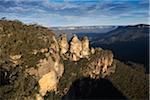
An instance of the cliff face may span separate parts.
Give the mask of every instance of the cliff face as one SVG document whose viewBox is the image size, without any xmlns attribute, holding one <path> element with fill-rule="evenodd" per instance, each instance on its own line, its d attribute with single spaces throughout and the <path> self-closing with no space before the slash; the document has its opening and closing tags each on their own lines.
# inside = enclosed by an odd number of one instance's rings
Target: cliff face
<svg viewBox="0 0 150 100">
<path fill-rule="evenodd" d="M 1 78 L 0 81 L 2 92 L 0 92 L 0 98 L 9 99 L 31 99 L 35 98 L 40 99 L 44 99 L 44 98 L 48 92 L 54 92 L 61 97 L 68 91 L 69 87 L 74 80 L 80 77 L 89 77 L 95 79 L 109 75 L 115 72 L 115 65 L 113 65 L 113 55 L 111 51 L 100 49 L 95 49 L 90 47 L 88 37 L 85 37 L 80 41 L 76 35 L 73 36 L 70 42 L 68 42 L 65 34 L 63 34 L 57 39 L 54 34 L 46 28 L 36 25 L 25 25 L 20 22 L 8 21 L 2 20 L 4 21 L 0 21 L 0 29 L 1 27 L 0 34 L 0 68 L 4 74 Z M 70 82 L 65 80 L 68 78 L 65 76 L 67 71 L 71 78 Z M 64 80 L 68 86 L 61 87 L 60 84 L 65 84 Z M 72 63 L 72 66 L 67 66 L 66 62 L 67 63 Z M 74 67 L 74 70 L 71 70 L 73 65 L 77 66 L 79 67 Z M 27 84 L 26 80 L 30 81 Z M 7 88 L 4 88 L 4 84 L 5 86 Z"/>
<path fill-rule="evenodd" d="M 55 92 L 55 94 L 61 94 L 65 95 L 64 90 L 66 91 L 64 86 L 62 93 L 58 85 L 58 84 L 62 83 L 60 79 L 62 80 L 63 74 L 65 70 L 65 66 L 64 61 L 71 62 L 75 64 L 82 59 L 86 60 L 85 66 L 78 67 L 77 70 L 80 70 L 80 72 L 76 72 L 74 69 L 74 74 L 78 74 L 78 76 L 96 78 L 100 77 L 101 74 L 107 73 L 109 67 L 111 67 L 113 60 L 113 56 L 112 52 L 100 49 L 96 50 L 94 48 L 90 49 L 88 37 L 85 37 L 80 41 L 76 35 L 72 36 L 71 42 L 68 42 L 65 34 L 62 34 L 57 40 L 55 36 L 51 31 L 46 28 L 36 25 L 25 25 L 18 21 L 8 21 L 2 20 L 0 23 L 1 30 L 0 31 L 0 58 L 1 56 L 0 63 L 0 67 L 3 72 L 1 73 L 6 73 L 0 80 L 0 84 L 1 86 L 5 85 L 7 87 L 11 87 L 9 91 L 14 95 L 8 97 L 9 93 L 7 94 L 7 90 L 2 90 L 1 95 L 5 96 L 0 98 L 14 99 L 17 98 L 17 99 L 26 98 L 35 98 L 39 99 L 44 97 L 48 92 Z M 33 87 L 24 93 L 23 91 L 27 89 L 20 85 L 25 85 L 24 81 L 27 79 L 32 82 L 29 78 L 30 76 L 33 81 L 34 79 L 34 84 L 28 83 Z M 99 58 L 93 55 L 99 55 Z M 73 66 L 69 66 L 69 70 Z M 65 88 L 69 88 L 70 84 Z M 13 90 L 17 91 L 14 94 Z M 74 77 L 75 80 L 78 77 Z M 63 78 L 66 80 L 68 79 Z M 18 86 L 15 85 L 18 84 Z"/>
<path fill-rule="evenodd" d="M 40 87 L 39 93 L 43 96 L 45 95 L 47 91 L 57 91 L 57 85 L 59 81 L 59 79 L 62 75 L 64 71 L 64 66 L 61 62 L 61 59 L 59 54 L 59 50 L 58 43 L 53 35 L 52 39 L 53 37 L 53 41 L 48 49 L 47 47 L 47 50 L 50 50 L 45 52 L 45 56 L 47 56 L 43 59 L 40 59 L 38 64 L 37 65 L 36 64 L 37 68 L 32 68 L 34 67 L 27 69 L 27 73 L 31 74 L 29 75 L 34 75 L 38 82 Z"/>
</svg>

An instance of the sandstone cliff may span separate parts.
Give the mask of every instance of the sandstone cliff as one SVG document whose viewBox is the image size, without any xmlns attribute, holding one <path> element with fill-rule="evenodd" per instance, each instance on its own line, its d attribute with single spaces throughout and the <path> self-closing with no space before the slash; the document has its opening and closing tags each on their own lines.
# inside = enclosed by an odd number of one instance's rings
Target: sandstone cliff
<svg viewBox="0 0 150 100">
<path fill-rule="evenodd" d="M 18 91 L 12 87 L 11 90 L 16 90 L 17 92 L 12 94 L 12 96 L 8 97 L 8 99 L 12 99 L 31 98 L 33 97 L 42 98 L 49 92 L 54 92 L 57 94 L 61 94 L 65 95 L 59 90 L 60 79 L 62 79 L 64 71 L 65 71 L 65 66 L 64 61 L 66 60 L 67 62 L 74 61 L 73 64 L 77 63 L 81 58 L 83 58 L 87 60 L 89 60 L 86 66 L 82 66 L 78 69 L 80 69 L 80 74 L 79 72 L 78 75 L 86 77 L 90 76 L 88 77 L 94 78 L 102 73 L 106 73 L 108 68 L 112 64 L 113 60 L 113 54 L 104 50 L 100 51 L 98 51 L 100 56 L 99 58 L 95 59 L 91 55 L 94 54 L 94 48 L 90 49 L 88 37 L 82 37 L 84 38 L 80 41 L 76 35 L 73 36 L 70 42 L 68 42 L 68 41 L 65 34 L 59 35 L 61 36 L 57 39 L 54 34 L 49 30 L 43 27 L 36 25 L 23 25 L 21 22 L 17 21 L 16 22 L 12 21 L 8 21 L 2 20 L 0 23 L 1 30 L 0 31 L 0 57 L 1 57 L 0 61 L 1 69 L 6 71 L 3 73 L 7 73 L 5 77 L 9 77 L 7 82 L 6 82 L 8 86 L 13 86 L 15 87 L 17 82 L 17 84 L 22 84 L 23 81 L 24 81 L 29 78 L 27 77 L 32 77 L 32 78 L 35 82 L 31 90 L 27 91 L 30 92 L 34 88 L 39 92 L 34 92 L 35 95 L 31 95 L 29 94 L 25 97 L 24 93 L 20 91 L 20 94 L 15 94 L 20 90 L 25 90 L 25 88 L 21 87 L 21 85 L 18 85 L 16 88 L 20 89 Z M 21 83 L 19 77 L 25 77 Z M 5 78 L 1 78 L 1 81 L 4 81 Z M 3 96 L 5 92 L 3 90 L 2 92 Z M 68 66 L 71 67 L 68 69 L 72 69 L 72 66 Z M 14 73 L 15 69 L 17 71 Z M 73 74 L 77 74 L 76 72 Z M 64 87 L 64 90 L 66 91 Z M 65 87 L 68 88 L 70 87 Z M 1 83 L 2 86 L 2 82 Z"/>
<path fill-rule="evenodd" d="M 112 52 L 104 51 L 106 50 L 97 51 L 99 56 L 98 58 L 91 57 L 95 54 L 95 48 L 90 49 L 88 37 L 84 37 L 81 42 L 75 34 L 69 43 L 64 33 L 57 39 L 54 34 L 49 30 L 43 27 L 36 25 L 24 25 L 20 22 L 7 21 L 3 20 L 4 21 L 0 21 L 0 28 L 1 26 L 0 35 L 0 57 L 1 57 L 0 61 L 1 69 L 6 71 L 3 73 L 8 73 L 3 77 L 9 77 L 6 86 L 13 86 L 10 91 L 16 90 L 16 92 L 11 96 L 7 99 L 20 99 L 22 98 L 27 99 L 36 97 L 37 99 L 42 98 L 49 92 L 55 92 L 55 94 L 61 94 L 65 95 L 63 91 L 67 91 L 64 86 L 62 91 L 60 91 L 59 84 L 61 83 L 60 78 L 62 81 L 63 74 L 65 70 L 68 71 L 64 68 L 65 66 L 64 61 L 68 62 L 73 61 L 73 64 L 76 64 L 81 58 L 87 60 L 86 66 L 80 66 L 78 75 L 85 77 L 89 77 L 94 78 L 101 75 L 101 73 L 106 73 L 111 65 L 113 61 L 113 56 Z M 25 96 L 24 92 L 20 90 L 26 90 L 21 86 L 22 82 L 30 77 L 35 81 L 32 88 L 27 92 L 30 92 L 35 89 L 38 92 L 31 92 L 36 95 L 29 95 Z M 1 81 L 4 81 L 5 78 L 1 78 Z M 69 69 L 72 69 L 72 66 L 69 66 Z M 5 91 L 2 91 L 3 96 L 4 95 Z M 19 78 L 24 80 L 21 82 Z M 16 83 L 19 84 L 16 88 Z M 74 74 L 78 74 L 75 71 Z M 14 73 L 15 69 L 17 71 Z M 20 92 L 20 94 L 15 94 Z M 67 80 L 66 78 L 63 79 Z M 15 89 L 18 88 L 19 90 Z M 75 69 L 78 70 L 78 68 Z M 66 87 L 68 89 L 70 88 Z"/>
<path fill-rule="evenodd" d="M 83 37 L 83 39 L 79 40 L 77 35 L 73 36 L 69 43 L 64 33 L 57 39 L 52 31 L 51 31 L 46 28 L 36 25 L 25 25 L 20 22 L 8 21 L 2 20 L 4 21 L 0 21 L 0 25 L 1 29 L 0 32 L 0 58 L 1 56 L 0 63 L 0 67 L 3 71 L 4 75 L 0 80 L 6 82 L 0 83 L 1 86 L 6 85 L 7 89 L 2 87 L 3 92 L 0 93 L 5 96 L 0 96 L 0 98 L 11 99 L 31 99 L 35 98 L 40 99 L 44 99 L 45 96 L 50 93 L 54 93 L 60 98 L 67 93 L 72 82 L 76 79 L 82 77 L 89 77 L 95 79 L 102 77 L 109 76 L 110 74 L 115 72 L 116 67 L 113 61 L 113 53 L 108 50 L 104 50 L 100 48 L 94 48 L 90 47 L 88 37 Z"/>
</svg>

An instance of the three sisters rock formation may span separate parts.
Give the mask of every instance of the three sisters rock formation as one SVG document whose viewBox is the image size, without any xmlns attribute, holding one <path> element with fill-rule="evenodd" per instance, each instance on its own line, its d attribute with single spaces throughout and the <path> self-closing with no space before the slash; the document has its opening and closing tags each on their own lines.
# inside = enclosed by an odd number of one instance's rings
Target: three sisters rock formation
<svg viewBox="0 0 150 100">
<path fill-rule="evenodd" d="M 62 87 L 63 92 L 64 91 L 68 90 L 73 80 L 69 81 L 66 79 L 65 72 L 69 72 L 71 78 L 76 80 L 76 76 L 89 77 L 95 79 L 101 77 L 105 77 L 105 76 L 115 72 L 115 67 L 113 61 L 113 56 L 112 52 L 108 50 L 104 50 L 100 48 L 94 48 L 90 47 L 90 45 L 88 37 L 84 37 L 80 41 L 77 36 L 78 35 L 74 35 L 69 43 L 66 37 L 66 34 L 61 34 L 60 37 L 56 38 L 55 34 L 51 31 L 49 29 L 34 25 L 24 25 L 20 22 L 6 21 L 1 21 L 0 26 L 1 27 L 0 42 L 1 47 L 0 50 L 0 64 L 4 66 L 7 64 L 7 67 L 0 67 L 4 70 L 8 70 L 5 73 L 9 72 L 9 74 L 4 74 L 9 77 L 10 82 L 12 82 L 11 86 L 14 90 L 18 90 L 15 87 L 18 86 L 19 90 L 26 90 L 25 86 L 26 78 L 30 82 L 35 81 L 33 86 L 28 84 L 26 84 L 34 88 L 28 88 L 30 91 L 35 90 L 34 94 L 36 95 L 37 100 L 43 99 L 45 95 L 49 92 L 55 92 L 55 94 L 61 94 L 59 86 L 58 88 L 59 83 L 64 84 L 70 83 L 67 88 Z M 29 99 L 33 100 L 33 96 L 29 92 L 28 96 L 25 96 L 24 91 L 20 92 L 17 92 L 17 98 L 12 96 L 16 96 L 16 94 L 12 95 L 9 99 L 22 99 L 20 98 Z M 74 67 L 74 71 L 71 65 L 75 65 L 79 67 Z M 77 63 L 83 60 L 82 65 Z M 25 82 L 20 81 L 20 77 Z M 20 31 L 16 31 L 16 29 L 19 30 Z M 15 84 L 18 83 L 19 85 Z"/>
</svg>

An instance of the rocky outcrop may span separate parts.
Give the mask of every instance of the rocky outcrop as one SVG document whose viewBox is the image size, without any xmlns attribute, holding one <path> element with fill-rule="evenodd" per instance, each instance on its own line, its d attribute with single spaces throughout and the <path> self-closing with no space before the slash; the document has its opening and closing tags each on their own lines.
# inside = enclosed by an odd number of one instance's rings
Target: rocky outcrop
<svg viewBox="0 0 150 100">
<path fill-rule="evenodd" d="M 68 91 L 70 87 L 70 86 L 76 79 L 80 79 L 82 77 L 87 77 L 93 79 L 106 78 L 104 77 L 109 76 L 113 73 L 115 73 L 116 68 L 115 64 L 113 60 L 113 54 L 112 52 L 108 50 L 104 50 L 100 48 L 96 48 L 94 49 L 93 47 L 94 53 L 95 54 L 90 54 L 88 58 L 83 58 L 75 62 L 68 60 L 66 60 L 64 61 L 65 69 L 63 76 L 61 79 L 61 81 L 59 83 L 59 93 L 61 96 L 65 95 Z M 61 85 L 64 84 L 66 85 Z"/>
<path fill-rule="evenodd" d="M 94 79 L 97 78 L 104 77 L 111 74 L 112 72 L 113 74 L 116 68 L 115 64 L 114 66 L 113 63 L 113 55 L 111 51 L 107 50 L 103 50 L 99 48 L 97 49 L 96 50 L 96 56 L 92 56 L 90 59 L 90 62 L 87 66 L 86 70 L 83 72 L 84 76 L 89 76 Z"/>
<path fill-rule="evenodd" d="M 90 51 L 92 55 L 93 54 L 95 53 L 95 49 L 92 47 Z"/>
<path fill-rule="evenodd" d="M 44 49 L 43 51 L 47 52 L 45 53 L 47 57 L 48 58 L 40 59 L 38 64 L 37 65 L 36 64 L 37 68 L 33 68 L 33 67 L 29 69 L 25 70 L 31 75 L 34 75 L 38 82 L 40 87 L 39 92 L 41 96 L 45 96 L 46 93 L 52 91 L 57 91 L 57 85 L 59 81 L 59 80 L 62 75 L 64 71 L 64 65 L 60 62 L 61 58 L 60 60 L 59 49 L 58 43 L 55 38 L 56 37 L 53 37 L 53 41 L 50 46 L 49 49 L 50 50 Z"/>
<path fill-rule="evenodd" d="M 89 41 L 88 37 L 86 36 L 82 38 L 84 39 L 81 40 L 82 44 L 82 48 L 81 55 L 82 58 L 88 57 L 90 54 Z"/>
<path fill-rule="evenodd" d="M 49 93 L 55 93 L 52 95 L 59 95 L 61 98 L 64 94 L 60 91 L 66 91 L 63 93 L 67 93 L 67 91 L 74 80 L 81 77 L 90 77 L 95 79 L 99 77 L 109 75 L 109 73 L 114 71 L 116 69 L 112 67 L 113 63 L 113 56 L 112 52 L 106 50 L 93 48 L 89 46 L 89 41 L 87 37 L 85 37 L 80 41 L 76 34 L 68 43 L 65 33 L 61 35 L 57 41 L 56 37 L 49 29 L 42 27 L 34 25 L 23 25 L 19 22 L 14 23 L 13 21 L 8 22 L 3 21 L 0 21 L 0 25 L 4 26 L 4 27 L 0 35 L 0 69 L 3 75 L 1 79 L 7 80 L 4 88 L 0 86 L 0 89 L 3 89 L 0 98 L 4 95 L 3 99 L 30 99 L 34 98 L 41 99 L 45 98 Z M 1 94 L 1 90 L 0 93 Z"/>
<path fill-rule="evenodd" d="M 69 45 L 67 39 L 66 34 L 61 34 L 59 37 L 58 44 L 59 42 L 60 53 L 61 55 L 64 54 L 68 51 L 69 47 Z"/>
<path fill-rule="evenodd" d="M 75 61 L 79 60 L 81 56 L 81 53 L 80 55 L 82 48 L 82 43 L 81 42 L 75 34 L 74 35 L 71 40 L 70 45 L 70 60 Z"/>
<path fill-rule="evenodd" d="M 56 72 L 53 70 L 50 71 L 50 72 L 42 76 L 43 77 L 39 80 L 38 84 L 39 83 L 40 88 L 39 93 L 43 96 L 45 96 L 46 92 L 55 91 L 57 90 L 57 85 L 59 81 L 58 81 Z"/>
<path fill-rule="evenodd" d="M 113 53 L 111 51 L 107 50 L 103 50 L 102 48 L 98 48 L 94 49 L 92 46 L 90 50 L 90 48 L 89 43 L 90 45 L 89 40 L 87 36 L 84 36 L 81 41 L 78 39 L 77 35 L 74 34 L 74 35 L 71 40 L 70 43 L 67 42 L 66 36 L 67 35 L 64 34 L 60 35 L 59 43 L 60 49 L 60 54 L 62 54 L 66 56 L 68 60 L 75 61 L 79 61 L 81 57 L 82 58 L 87 58 L 91 61 L 88 62 L 92 62 L 88 65 L 87 69 L 89 68 L 89 70 L 86 70 L 85 74 L 89 75 L 91 78 L 95 78 L 98 75 L 102 74 L 104 76 L 109 75 L 110 71 L 108 71 L 109 66 L 111 66 L 113 62 Z M 92 55 L 97 55 L 93 59 Z M 70 48 L 68 49 L 68 44 L 71 44 L 69 46 Z M 64 58 L 64 56 L 62 57 Z M 67 59 L 63 59 L 65 60 Z M 115 71 L 115 68 L 114 69 Z"/>
<path fill-rule="evenodd" d="M 39 89 L 39 93 L 42 97 L 46 95 L 47 92 L 51 92 L 55 91 L 55 93 L 59 93 L 57 89 L 58 89 L 59 79 L 64 76 L 62 76 L 64 72 L 64 67 L 65 65 L 60 61 L 62 60 L 60 56 L 65 55 L 69 55 L 67 60 L 70 61 L 80 61 L 80 58 L 84 58 L 88 60 L 88 64 L 87 62 L 86 65 L 81 67 L 80 75 L 86 77 L 90 77 L 94 79 L 101 77 L 105 77 L 105 76 L 109 75 L 114 72 L 115 68 L 115 66 L 112 66 L 113 62 L 113 55 L 111 51 L 100 49 L 102 48 L 95 48 L 97 49 L 92 48 L 90 49 L 89 45 L 89 41 L 87 37 L 84 37 L 81 42 L 76 35 L 73 36 L 70 43 L 67 42 L 66 36 L 63 34 L 62 36 L 61 34 L 61 38 L 58 43 L 55 37 L 53 37 L 53 41 L 48 49 L 42 49 L 43 52 L 39 51 L 42 53 L 45 53 L 46 58 L 42 59 L 40 59 L 37 65 L 36 64 L 37 68 L 33 68 L 27 69 L 27 73 L 31 74 L 29 75 L 34 75 L 38 82 L 40 88 Z M 70 44 L 70 49 L 69 47 L 68 43 L 69 44 Z M 76 73 L 75 71 L 74 75 Z M 65 60 L 67 59 L 62 59 Z"/>
<path fill-rule="evenodd" d="M 74 34 L 72 38 L 68 44 L 68 42 L 65 34 L 61 34 L 59 38 L 60 53 L 65 60 L 68 59 L 72 61 L 77 61 L 81 58 L 87 58 L 85 57 L 89 58 L 87 57 L 91 54 L 90 50 L 91 51 L 89 47 L 89 42 L 88 37 L 85 36 L 81 41 L 78 39 L 77 35 Z M 92 52 L 94 53 L 93 49 Z"/>
<path fill-rule="evenodd" d="M 101 74 L 103 77 L 110 74 L 110 73 L 114 71 L 109 71 L 109 69 L 115 70 L 115 66 L 114 65 L 112 69 L 112 66 L 111 66 L 113 62 L 113 53 L 111 51 L 107 50 L 103 50 L 102 48 L 98 48 L 94 49 L 92 46 L 90 50 L 90 48 L 89 43 L 90 45 L 88 37 L 83 37 L 81 41 L 78 39 L 77 35 L 74 34 L 74 35 L 71 40 L 70 43 L 67 42 L 66 35 L 62 34 L 60 37 L 59 42 L 60 50 L 66 51 L 64 52 L 60 52 L 60 53 L 65 55 L 65 57 L 67 57 L 68 60 L 75 61 L 79 61 L 81 57 L 82 58 L 86 58 L 89 59 L 90 64 L 88 64 L 86 69 L 84 73 L 87 77 L 88 75 L 92 78 L 96 78 L 95 77 Z M 92 57 L 94 56 L 92 55 L 98 55 L 96 56 Z M 69 45 L 69 50 L 68 47 L 68 43 Z M 64 58 L 64 56 L 62 57 Z M 65 59 L 63 59 L 65 60 L 67 59 Z M 65 46 L 62 46 L 63 45 Z"/>
</svg>

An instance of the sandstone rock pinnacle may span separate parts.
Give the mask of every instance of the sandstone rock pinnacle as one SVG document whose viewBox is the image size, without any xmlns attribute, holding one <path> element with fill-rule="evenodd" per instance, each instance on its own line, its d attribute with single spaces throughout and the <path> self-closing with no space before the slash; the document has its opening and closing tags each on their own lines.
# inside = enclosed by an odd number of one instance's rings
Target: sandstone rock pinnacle
<svg viewBox="0 0 150 100">
<path fill-rule="evenodd" d="M 75 55 L 73 56 L 77 56 L 72 58 L 75 58 L 70 60 L 76 61 L 77 58 L 80 58 L 80 53 L 82 49 L 82 43 L 81 42 L 75 34 L 74 35 L 71 40 L 70 45 L 70 53 L 73 54 Z"/>
<path fill-rule="evenodd" d="M 83 57 L 83 58 L 88 56 L 90 54 L 89 50 L 90 52 L 89 45 L 89 40 L 87 36 L 83 37 L 82 41 L 81 39 L 82 45 L 81 57 Z"/>
<path fill-rule="evenodd" d="M 59 42 L 60 50 L 60 54 L 64 54 L 68 51 L 69 47 L 69 45 L 67 39 L 66 34 L 61 34 L 59 38 Z"/>
</svg>

